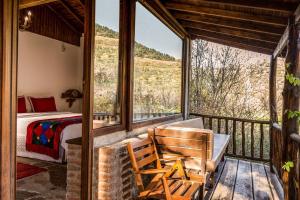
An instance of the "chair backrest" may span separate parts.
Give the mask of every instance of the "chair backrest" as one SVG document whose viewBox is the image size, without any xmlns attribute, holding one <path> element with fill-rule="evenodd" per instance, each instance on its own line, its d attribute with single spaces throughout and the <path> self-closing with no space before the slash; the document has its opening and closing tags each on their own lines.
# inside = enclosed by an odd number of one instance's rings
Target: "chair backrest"
<svg viewBox="0 0 300 200">
<path fill-rule="evenodd" d="M 198 117 L 198 118 L 191 119 L 180 121 L 175 122 L 160 126 L 157 128 L 166 127 L 176 127 L 191 128 L 195 128 L 204 129 L 204 126 L 202 117 Z"/>
<path fill-rule="evenodd" d="M 136 182 L 139 190 L 140 192 L 144 190 L 144 186 L 141 175 L 139 171 L 143 169 L 153 165 L 154 163 L 156 166 L 156 168 L 161 168 L 161 166 L 156 148 L 152 138 L 148 136 L 148 138 L 138 141 L 132 143 L 128 143 L 127 147 L 131 161 L 133 169 L 135 173 Z"/>
<path fill-rule="evenodd" d="M 201 170 L 201 172 L 205 173 L 205 169 L 206 161 L 212 158 L 213 150 L 213 131 L 205 129 L 189 128 L 167 126 L 165 127 L 159 127 L 155 129 L 149 129 L 148 134 L 153 137 L 157 146 L 158 152 L 164 157 L 183 156 L 187 158 L 183 160 L 187 168 L 196 169 Z"/>
</svg>

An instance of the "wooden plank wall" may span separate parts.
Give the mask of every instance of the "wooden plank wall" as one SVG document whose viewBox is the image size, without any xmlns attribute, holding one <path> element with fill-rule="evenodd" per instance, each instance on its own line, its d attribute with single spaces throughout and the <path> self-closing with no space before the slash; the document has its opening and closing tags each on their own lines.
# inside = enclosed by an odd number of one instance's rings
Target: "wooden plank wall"
<svg viewBox="0 0 300 200">
<path fill-rule="evenodd" d="M 68 24 L 67 24 L 45 5 L 41 5 L 41 6 L 32 7 L 29 9 L 26 9 L 20 10 L 20 24 L 24 23 L 24 18 L 29 10 L 32 12 L 32 24 L 28 31 L 41 35 L 68 43 L 75 45 L 80 46 L 80 41 L 81 33 L 77 32 L 70 28 Z"/>
</svg>

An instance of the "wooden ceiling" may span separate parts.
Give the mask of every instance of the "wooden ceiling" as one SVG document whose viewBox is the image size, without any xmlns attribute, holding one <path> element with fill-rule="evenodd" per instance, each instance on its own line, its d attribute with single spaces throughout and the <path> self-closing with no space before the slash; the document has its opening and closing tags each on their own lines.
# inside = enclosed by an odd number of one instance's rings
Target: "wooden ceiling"
<svg viewBox="0 0 300 200">
<path fill-rule="evenodd" d="M 262 53 L 269 54 L 273 53 L 279 41 L 287 26 L 289 17 L 293 15 L 299 4 L 300 0 L 160 0 L 163 5 L 172 15 L 186 30 L 190 34 L 193 39 L 197 38 L 213 42 Z"/>
<path fill-rule="evenodd" d="M 80 38 L 84 30 L 84 0 L 20 0 L 19 8 L 20 10 L 20 22 L 22 23 L 23 18 L 29 10 L 32 12 L 32 16 L 33 25 L 27 30 L 29 31 L 52 38 L 56 39 L 76 45 L 80 45 Z"/>
<path fill-rule="evenodd" d="M 167 21 L 180 26 L 180 30 L 190 35 L 193 40 L 197 38 L 217 43 L 266 54 L 272 54 L 274 51 L 287 26 L 289 17 L 294 15 L 295 11 L 299 5 L 300 0 L 141 0 L 141 2 L 145 2 L 152 6 L 152 11 L 162 14 L 164 9 L 167 13 Z M 35 6 L 42 6 L 54 13 L 61 19 L 68 28 L 79 34 L 84 33 L 84 0 L 20 0 L 20 9 L 27 9 Z M 158 7 L 152 2 L 159 2 L 163 8 Z"/>
</svg>

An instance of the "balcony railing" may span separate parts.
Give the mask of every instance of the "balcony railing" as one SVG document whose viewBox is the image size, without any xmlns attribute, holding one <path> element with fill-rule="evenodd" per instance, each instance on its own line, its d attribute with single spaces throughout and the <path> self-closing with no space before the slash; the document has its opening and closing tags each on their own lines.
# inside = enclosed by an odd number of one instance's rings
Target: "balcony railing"
<svg viewBox="0 0 300 200">
<path fill-rule="evenodd" d="M 195 113 L 191 113 L 190 116 L 193 117 L 202 117 L 205 128 L 213 130 L 215 133 L 231 135 L 231 140 L 228 148 L 226 152 L 227 156 L 247 159 L 268 162 L 270 161 L 270 153 L 271 139 L 269 130 L 270 126 L 270 122 L 266 120 L 254 120 L 237 118 L 216 116 L 211 115 L 207 115 Z"/>
</svg>

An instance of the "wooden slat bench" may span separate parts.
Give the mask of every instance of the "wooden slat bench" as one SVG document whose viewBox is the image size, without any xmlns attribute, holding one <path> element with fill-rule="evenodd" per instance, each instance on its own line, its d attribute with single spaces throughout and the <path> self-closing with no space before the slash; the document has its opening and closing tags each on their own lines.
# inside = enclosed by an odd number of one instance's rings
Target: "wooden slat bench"
<svg viewBox="0 0 300 200">
<path fill-rule="evenodd" d="M 229 135 L 221 134 L 215 134 L 210 130 L 203 128 L 203 123 L 202 118 L 197 118 L 195 119 L 187 120 L 173 123 L 157 127 L 157 128 L 148 130 L 148 134 L 154 138 L 158 145 L 162 157 L 168 157 L 172 155 L 189 156 L 193 157 L 193 159 L 188 159 L 184 161 L 186 169 L 191 169 L 197 173 L 190 174 L 195 178 L 206 181 L 209 177 L 213 184 L 214 180 L 214 174 L 219 164 L 224 156 L 226 149 L 229 143 L 230 137 Z M 207 141 L 203 142 L 203 135 L 208 135 Z"/>
</svg>

